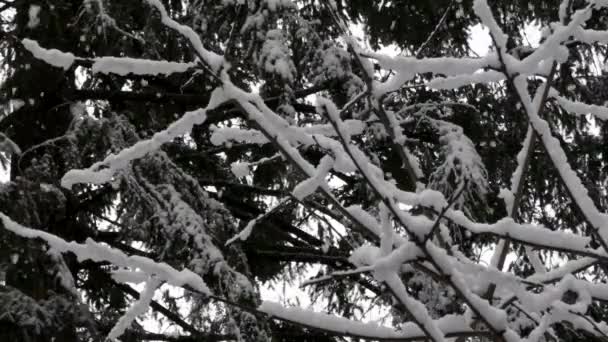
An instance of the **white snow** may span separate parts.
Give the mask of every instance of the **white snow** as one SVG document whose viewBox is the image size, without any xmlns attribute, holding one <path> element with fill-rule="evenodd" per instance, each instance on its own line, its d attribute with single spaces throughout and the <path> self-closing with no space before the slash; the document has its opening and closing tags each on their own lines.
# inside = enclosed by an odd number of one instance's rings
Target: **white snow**
<svg viewBox="0 0 608 342">
<path fill-rule="evenodd" d="M 190 132 L 193 126 L 201 124 L 206 120 L 206 115 L 207 111 L 212 109 L 224 102 L 224 98 L 221 89 L 217 89 L 212 94 L 211 98 L 207 107 L 185 113 L 183 117 L 170 124 L 168 128 L 162 131 L 155 133 L 152 138 L 145 140 L 141 140 L 134 145 L 121 151 L 119 154 L 111 154 L 102 161 L 96 163 L 86 169 L 80 170 L 74 169 L 65 174 L 62 179 L 62 186 L 66 188 L 70 188 L 75 184 L 81 183 L 102 184 L 111 181 L 115 173 L 127 166 L 130 161 L 140 158 L 151 152 L 155 151 L 163 144 L 177 137 Z"/>
<path fill-rule="evenodd" d="M 608 242 L 608 218 L 606 214 L 600 212 L 591 199 L 576 172 L 572 169 L 562 148 L 559 141 L 552 136 L 551 130 L 547 122 L 538 115 L 537 107 L 535 108 L 527 92 L 525 79 L 517 76 L 514 83 L 529 116 L 530 122 L 540 138 L 550 159 L 560 175 L 573 199 L 581 210 L 584 216 L 598 232 L 601 238 L 604 242 Z"/>
<path fill-rule="evenodd" d="M 347 319 L 333 315 L 317 312 L 296 307 L 285 307 L 278 303 L 268 301 L 264 301 L 258 308 L 258 310 L 276 318 L 289 322 L 295 322 L 301 325 L 309 327 L 322 329 L 345 336 L 373 339 L 379 339 L 383 340 L 392 339 L 414 339 L 418 337 L 423 338 L 424 334 L 419 327 L 412 323 L 407 323 L 401 326 L 400 331 L 387 327 L 371 323 L 364 323 Z M 435 321 L 438 329 L 445 334 L 453 332 L 468 332 L 472 331 L 461 316 L 448 315 Z"/>
<path fill-rule="evenodd" d="M 243 178 L 249 175 L 250 171 L 249 167 L 249 163 L 243 162 L 235 162 L 231 163 L 231 172 L 233 173 L 235 177 L 239 178 Z"/>
<path fill-rule="evenodd" d="M 73 54 L 60 51 L 56 49 L 45 49 L 41 47 L 36 41 L 25 38 L 22 41 L 23 46 L 32 53 L 34 57 L 43 61 L 50 65 L 62 68 L 66 70 L 70 68 L 75 61 L 75 57 Z"/>
<path fill-rule="evenodd" d="M 177 286 L 187 285 L 204 294 L 210 294 L 211 292 L 201 277 L 187 269 L 179 271 L 164 263 L 158 263 L 148 258 L 140 256 L 128 256 L 121 251 L 96 242 L 89 238 L 82 244 L 74 242 L 68 242 L 52 234 L 46 232 L 25 227 L 15 222 L 4 214 L 0 212 L 0 219 L 6 229 L 20 236 L 31 239 L 38 238 L 42 239 L 52 248 L 59 252 L 71 252 L 75 254 L 78 260 L 107 261 L 116 266 L 133 269 L 139 269 L 150 275 L 155 275 L 159 281 L 165 281 L 170 284 Z"/>
<path fill-rule="evenodd" d="M 193 62 L 189 63 L 183 63 L 164 61 L 149 60 L 136 58 L 116 57 L 102 57 L 98 58 L 95 58 L 92 67 L 92 73 L 103 73 L 107 74 L 111 73 L 123 76 L 130 74 L 139 75 L 164 75 L 166 76 L 170 74 L 184 72 L 191 68 L 195 67 L 197 64 Z"/>
<path fill-rule="evenodd" d="M 159 0 L 146 0 L 149 4 L 157 9 L 161 16 L 162 23 L 168 27 L 178 32 L 186 38 L 188 39 L 199 56 L 206 64 L 210 66 L 213 71 L 218 71 L 224 63 L 224 58 L 204 48 L 199 36 L 191 27 L 180 24 L 171 18 L 164 6 Z"/>
<path fill-rule="evenodd" d="M 433 320 L 425 306 L 408 294 L 406 289 L 402 281 L 396 272 L 374 272 L 374 276 L 379 280 L 384 282 L 392 291 L 400 303 L 404 305 L 408 313 L 412 318 L 415 324 L 419 326 L 421 330 L 425 331 L 425 335 L 433 339 L 433 341 L 440 342 L 446 341 L 444 334 L 441 330 L 436 321 Z"/>
<path fill-rule="evenodd" d="M 155 291 L 159 286 L 161 282 L 154 278 L 151 278 L 146 284 L 145 288 L 141 294 L 139 300 L 137 300 L 117 322 L 111 330 L 107 337 L 111 341 L 117 340 L 133 322 L 137 316 L 144 314 L 147 310 L 153 298 Z"/>
<path fill-rule="evenodd" d="M 321 160 L 313 176 L 301 182 L 296 186 L 292 192 L 293 196 L 299 200 L 302 200 L 316 191 L 317 189 L 325 184 L 325 179 L 332 168 L 334 164 L 334 159 L 326 155 Z"/>
<path fill-rule="evenodd" d="M 40 18 L 39 16 L 41 9 L 40 5 L 32 4 L 31 4 L 28 11 L 28 20 L 27 27 L 31 29 L 36 28 L 40 23 Z"/>
<path fill-rule="evenodd" d="M 496 71 L 491 70 L 489 71 L 485 71 L 477 72 L 470 74 L 465 74 L 453 76 L 442 78 L 436 78 L 428 82 L 426 85 L 431 88 L 438 89 L 453 89 L 472 84 L 481 83 L 483 84 L 501 81 L 506 78 L 504 74 Z"/>
<path fill-rule="evenodd" d="M 384 83 L 374 85 L 375 96 L 380 97 L 384 94 L 397 90 L 406 82 L 410 81 L 416 74 L 430 72 L 447 76 L 451 76 L 469 74 L 489 66 L 497 66 L 497 60 L 495 55 L 488 55 L 482 58 L 455 58 L 447 57 L 418 59 L 413 57 L 393 57 L 393 58 L 370 52 L 366 52 L 362 54 L 376 59 L 382 68 L 388 70 L 393 70 L 397 73 Z"/>
<path fill-rule="evenodd" d="M 92 67 L 92 73 L 103 73 L 107 74 L 111 73 L 123 76 L 130 74 L 139 75 L 168 75 L 174 73 L 184 72 L 197 66 L 197 62 L 185 63 L 150 60 L 137 58 L 119 57 L 114 57 L 108 56 L 106 57 L 91 58 L 93 62 Z M 37 58 L 51 65 L 64 68 L 69 69 L 77 58 L 73 54 L 60 51 L 56 49 L 47 49 L 43 48 L 35 41 L 26 38 L 22 40 L 22 44 Z"/>
<path fill-rule="evenodd" d="M 276 29 L 268 31 L 260 53 L 259 61 L 261 69 L 269 73 L 273 73 L 277 75 L 287 82 L 293 82 L 295 77 L 296 69 L 294 64 L 290 56 L 290 52 L 287 46 L 286 40 L 281 30 Z"/>
<path fill-rule="evenodd" d="M 572 114 L 579 116 L 584 116 L 590 114 L 599 119 L 603 121 L 608 120 L 608 107 L 595 105 L 591 105 L 576 101 L 572 101 L 560 95 L 555 89 L 550 89 L 549 96 L 557 101 L 557 102 L 563 109 Z"/>
</svg>

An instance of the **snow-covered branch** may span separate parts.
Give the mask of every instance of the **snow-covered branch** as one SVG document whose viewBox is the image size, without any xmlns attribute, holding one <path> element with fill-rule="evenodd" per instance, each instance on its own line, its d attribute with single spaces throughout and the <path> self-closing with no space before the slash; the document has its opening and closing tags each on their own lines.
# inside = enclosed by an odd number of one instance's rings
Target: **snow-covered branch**
<svg viewBox="0 0 608 342">
<path fill-rule="evenodd" d="M 197 61 L 184 63 L 117 57 L 82 58 L 68 52 L 43 48 L 35 41 L 25 38 L 21 43 L 37 59 L 66 70 L 78 63 L 87 63 L 96 74 L 167 76 L 200 67 L 213 81 L 215 90 L 204 89 L 205 104 L 186 102 L 185 114 L 154 134 L 134 144 L 113 145 L 92 156 L 100 160 L 83 169 L 73 169 L 64 174 L 57 197 L 77 184 L 101 185 L 124 178 L 130 185 L 121 206 L 135 206 L 137 201 L 151 199 L 149 207 L 132 211 L 145 219 L 145 227 L 160 226 L 162 231 L 141 233 L 138 239 L 157 239 L 195 260 L 178 265 L 202 265 L 196 271 L 181 270 L 145 257 L 131 255 L 89 239 L 84 243 L 69 242 L 48 232 L 27 228 L 0 212 L 0 225 L 21 237 L 44 240 L 54 251 L 74 253 L 78 260 L 104 261 L 119 269 L 112 272 L 114 281 L 146 283 L 142 294 L 110 332 L 109 339 L 119 338 L 138 315 L 145 312 L 162 282 L 183 288 L 229 306 L 227 321 L 238 313 L 265 316 L 337 336 L 382 340 L 408 341 L 419 339 L 442 341 L 455 337 L 487 336 L 504 342 L 534 341 L 553 336 L 552 326 L 565 321 L 595 336 L 605 336 L 608 327 L 591 319 L 587 312 L 595 301 L 608 301 L 608 286 L 575 275 L 608 262 L 608 217 L 592 199 L 550 126 L 553 113 L 546 113 L 550 98 L 572 115 L 591 115 L 602 120 L 608 119 L 608 109 L 567 99 L 550 86 L 562 63 L 567 62 L 569 42 L 600 43 L 608 42 L 607 33 L 584 27 L 593 11 L 607 5 L 607 1 L 595 1 L 569 15 L 568 0 L 559 7 L 560 22 L 550 24 L 538 48 L 524 59 L 509 51 L 510 39 L 485 0 L 475 0 L 472 10 L 489 30 L 495 50 L 483 57 L 389 57 L 362 49 L 349 32 L 335 3 L 326 5 L 347 49 L 336 48 L 352 72 L 340 75 L 357 79 L 358 84 L 339 96 L 317 84 L 300 93 L 290 88 L 314 83 L 302 73 L 302 83 L 297 83 L 288 45 L 279 29 L 266 34 L 260 48 L 269 54 L 255 57 L 260 73 L 272 71 L 281 83 L 278 97 L 266 83 L 235 79 L 240 71 L 220 54 L 227 43 L 206 48 L 205 26 L 191 27 L 177 22 L 160 0 L 145 0 L 160 16 L 161 23 L 188 41 Z M 329 279 L 347 280 L 350 275 L 365 273 L 375 285 L 389 292 L 396 313 L 408 321 L 397 329 L 265 301 L 261 305 L 255 288 L 243 274 L 234 272 L 212 240 L 219 240 L 242 261 L 251 255 L 284 256 L 298 248 L 314 249 L 314 259 L 341 266 L 306 284 L 319 285 Z M 473 95 L 460 93 L 464 85 L 489 83 L 508 84 L 506 96 L 513 96 L 521 103 L 528 127 L 525 137 L 519 136 L 514 141 L 522 144 L 510 182 L 500 194 L 507 210 L 487 210 L 489 219 L 473 216 L 471 206 L 486 209 L 487 195 L 504 185 L 504 173 L 489 176 L 478 143 L 465 128 L 438 109 L 448 102 L 491 121 L 491 116 L 474 106 Z M 540 224 L 533 215 L 519 215 L 537 145 L 547 155 L 584 223 L 594 231 L 591 236 Z M 311 211 L 339 226 L 341 240 L 326 236 L 319 227 L 319 237 L 292 239 L 276 249 L 240 248 L 255 239 L 267 239 L 266 231 L 253 233 L 253 227 L 286 207 L 292 212 Z M 241 144 L 252 150 L 237 156 L 229 152 L 178 166 L 158 148 L 177 139 L 186 148 L 201 154 L 206 146 Z M 224 208 L 221 201 L 225 195 L 219 188 L 228 184 L 229 192 L 247 187 L 254 195 L 246 201 L 263 203 L 262 209 Z M 386 96 L 411 84 L 440 96 L 453 89 L 452 102 L 416 101 L 420 93 L 398 95 L 404 98 L 386 104 Z M 134 161 L 162 154 L 149 168 L 171 167 L 171 176 L 187 178 L 183 189 L 169 180 L 146 176 Z M 288 164 L 272 185 L 256 183 L 260 166 L 269 161 Z M 512 244 L 524 246 L 527 269 L 505 270 L 507 255 L 518 252 Z M 462 242 L 494 247 L 489 266 L 474 258 L 475 249 L 462 250 Z M 218 287 L 232 287 L 225 298 L 212 293 L 201 274 L 220 279 Z M 425 126 L 433 137 L 415 147 L 408 124 L 416 124 L 415 135 Z M 267 1 L 259 9 L 261 17 L 272 15 L 289 2 Z M 540 253 L 571 258 L 557 267 L 542 259 Z M 443 300 L 448 295 L 453 315 L 435 309 L 432 302 Z M 395 74 L 383 80 L 375 74 L 373 62 Z M 239 31 L 244 37 L 248 28 L 265 26 L 249 18 Z M 201 168 L 210 175 L 191 177 L 186 170 Z M 303 99 L 316 92 L 316 108 Z M 165 241 L 169 231 L 180 241 Z M 343 246 L 350 253 L 330 254 Z M 512 322 L 525 319 L 525 329 Z M 231 27 L 231 41 L 240 28 Z M 399 181 L 388 170 L 401 172 Z M 262 98 L 264 90 L 271 93 L 272 98 Z M 240 232 L 230 221 L 242 223 Z M 285 261 L 300 261 L 305 258 L 290 257 Z M 502 131 L 512 127 L 499 122 Z M 429 159 L 419 164 L 417 155 Z M 426 171 L 429 187 L 422 183 Z M 234 299 L 246 297 L 246 305 Z M 207 224 L 218 231 L 206 232 Z M 410 105 L 398 108 L 399 100 Z M 295 104 L 308 108 L 300 112 Z M 199 253 L 190 252 L 191 243 Z M 225 171 L 226 178 L 215 175 Z"/>
<path fill-rule="evenodd" d="M 22 40 L 23 46 L 36 58 L 48 64 L 67 70 L 76 63 L 90 65 L 93 73 L 114 74 L 124 76 L 129 74 L 140 75 L 162 75 L 167 76 L 174 73 L 182 73 L 194 68 L 198 65 L 195 62 L 185 63 L 149 60 L 136 58 L 120 57 L 101 57 L 89 59 L 75 56 L 71 53 L 60 51 L 56 49 L 46 49 L 40 46 L 36 41 L 27 38 Z"/>
<path fill-rule="evenodd" d="M 39 238 L 46 242 L 51 248 L 59 252 L 70 252 L 76 255 L 79 260 L 106 261 L 111 263 L 115 266 L 132 269 L 139 269 L 151 276 L 153 275 L 157 281 L 163 281 L 176 286 L 180 286 L 187 285 L 196 290 L 204 294 L 210 294 L 211 292 L 201 277 L 187 269 L 179 271 L 164 263 L 157 263 L 148 258 L 140 256 L 129 256 L 121 251 L 96 242 L 89 238 L 84 244 L 73 242 L 68 242 L 55 235 L 46 232 L 25 227 L 17 223 L 3 213 L 0 213 L 0 219 L 5 229 L 24 238 L 34 239 Z"/>
</svg>

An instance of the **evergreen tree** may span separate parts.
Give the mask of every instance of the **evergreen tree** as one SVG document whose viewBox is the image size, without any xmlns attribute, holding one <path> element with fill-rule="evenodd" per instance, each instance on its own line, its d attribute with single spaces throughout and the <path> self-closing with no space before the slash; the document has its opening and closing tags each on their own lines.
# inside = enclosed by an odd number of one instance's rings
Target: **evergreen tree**
<svg viewBox="0 0 608 342">
<path fill-rule="evenodd" d="M 403 1 L 212 0 L 172 1 L 57 0 L 52 2 L 17 0 L 0 2 L 3 112 L 0 116 L 0 162 L 10 178 L 0 188 L 0 341 L 131 341 L 154 340 L 337 341 L 345 339 L 443 340 L 444 336 L 460 340 L 605 340 L 608 290 L 605 284 L 608 246 L 606 149 L 608 109 L 604 106 L 606 45 L 608 38 L 606 1 Z M 293 303 L 281 305 L 261 299 L 261 288 L 280 284 L 299 285 L 300 281 L 317 313 Z M 493 43 L 485 56 L 477 56 L 470 46 L 472 26 L 487 26 Z M 174 335 L 150 331 L 135 319 L 149 311 L 158 325 L 171 325 Z M 374 307 L 389 313 L 381 326 L 364 323 Z M 541 42 L 528 42 L 529 26 L 541 26 Z M 401 53 L 393 58 L 373 51 L 390 44 Z M 350 35 L 355 27 L 362 27 L 368 46 Z"/>
</svg>

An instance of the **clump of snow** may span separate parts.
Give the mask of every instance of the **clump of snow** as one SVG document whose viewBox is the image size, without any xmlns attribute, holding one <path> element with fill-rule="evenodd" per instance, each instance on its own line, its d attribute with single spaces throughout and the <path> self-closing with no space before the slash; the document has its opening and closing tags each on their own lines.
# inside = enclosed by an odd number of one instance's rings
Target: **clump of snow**
<svg viewBox="0 0 608 342">
<path fill-rule="evenodd" d="M 380 250 L 378 247 L 366 244 L 359 247 L 354 250 L 351 254 L 348 260 L 354 265 L 359 267 L 373 265 L 380 256 Z"/>
<path fill-rule="evenodd" d="M 296 71 L 294 63 L 291 59 L 289 50 L 286 44 L 286 40 L 281 30 L 275 29 L 267 32 L 265 41 L 260 52 L 259 61 L 259 67 L 266 72 L 271 74 L 275 74 L 287 82 L 294 82 L 294 75 Z"/>
<path fill-rule="evenodd" d="M 460 187 L 465 186 L 464 193 L 454 201 L 454 207 L 460 209 L 465 210 L 467 214 L 472 215 L 472 207 L 479 203 L 484 203 L 488 190 L 487 173 L 481 157 L 476 150 L 474 144 L 464 133 L 462 127 L 456 125 L 442 120 L 427 119 L 438 129 L 440 136 L 439 140 L 442 145 L 441 150 L 441 156 L 442 162 L 431 175 L 429 187 L 439 191 L 447 197 L 456 193 Z"/>
<path fill-rule="evenodd" d="M 40 21 L 39 14 L 41 10 L 40 6 L 35 4 L 31 4 L 29 8 L 28 13 L 28 20 L 27 27 L 31 29 L 35 28 L 36 27 L 40 24 Z"/>
<path fill-rule="evenodd" d="M 70 68 L 75 61 L 75 57 L 72 53 L 68 53 L 60 51 L 56 49 L 45 49 L 41 47 L 36 41 L 26 38 L 22 40 L 23 46 L 29 51 L 31 52 L 34 57 L 43 61 L 50 65 L 62 68 L 66 70 Z"/>
<path fill-rule="evenodd" d="M 249 169 L 249 163 L 243 162 L 234 162 L 232 163 L 231 164 L 231 170 L 235 177 L 239 178 L 243 178 L 249 175 L 250 170 Z"/>
</svg>

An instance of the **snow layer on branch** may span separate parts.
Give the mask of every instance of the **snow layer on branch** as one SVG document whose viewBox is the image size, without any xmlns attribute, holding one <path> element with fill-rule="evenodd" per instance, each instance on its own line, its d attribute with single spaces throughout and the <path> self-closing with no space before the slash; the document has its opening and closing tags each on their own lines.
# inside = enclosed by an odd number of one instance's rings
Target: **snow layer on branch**
<svg viewBox="0 0 608 342">
<path fill-rule="evenodd" d="M 401 245 L 391 251 L 389 255 L 378 257 L 371 265 L 377 270 L 384 269 L 396 271 L 400 270 L 401 266 L 406 263 L 413 261 L 424 256 L 423 251 L 417 246 L 413 243 L 409 241 L 403 241 Z"/>
<path fill-rule="evenodd" d="M 274 212 L 278 208 L 284 205 L 289 199 L 283 199 L 277 203 L 270 209 L 265 213 L 260 214 L 255 218 L 249 221 L 245 228 L 226 242 L 225 245 L 228 245 L 239 239 L 243 241 L 247 240 L 251 234 L 255 225 L 261 220 L 265 218 L 268 214 Z"/>
<path fill-rule="evenodd" d="M 589 257 L 585 257 L 576 260 L 572 260 L 567 262 L 563 265 L 548 272 L 542 274 L 536 273 L 526 279 L 534 282 L 547 282 L 562 278 L 568 274 L 573 274 L 588 267 L 589 267 L 597 262 L 597 259 Z"/>
<path fill-rule="evenodd" d="M 110 332 L 107 337 L 110 340 L 117 340 L 126 330 L 130 326 L 137 316 L 144 314 L 147 310 L 153 298 L 156 289 L 159 287 L 160 283 L 157 279 L 152 278 L 147 283 L 139 298 L 116 323 Z"/>
<path fill-rule="evenodd" d="M 296 69 L 294 64 L 290 56 L 290 52 L 287 46 L 286 40 L 281 30 L 275 29 L 267 32 L 266 37 L 260 52 L 259 61 L 259 68 L 270 74 L 275 74 L 287 82 L 293 82 Z"/>
<path fill-rule="evenodd" d="M 111 271 L 111 275 L 114 280 L 120 283 L 133 283 L 137 284 L 142 283 L 147 281 L 149 277 L 146 273 L 139 271 L 135 271 L 124 269 L 119 270 Z"/>
<path fill-rule="evenodd" d="M 232 162 L 230 168 L 231 166 L 231 171 L 235 177 L 239 178 L 243 178 L 249 175 L 250 171 L 249 167 L 249 163 L 243 162 Z"/>
<path fill-rule="evenodd" d="M 345 151 L 352 159 L 363 176 L 368 181 L 372 188 L 384 196 L 388 200 L 385 204 L 390 206 L 393 213 L 408 227 L 408 231 L 416 234 L 421 237 L 427 234 L 433 223 L 424 217 L 415 217 L 399 209 L 395 201 L 391 196 L 387 195 L 394 186 L 394 185 L 383 179 L 384 175 L 383 171 L 371 162 L 365 153 L 364 153 L 355 145 L 349 143 L 350 133 L 346 131 L 340 118 L 339 113 L 334 105 L 326 100 L 321 100 L 319 107 L 322 111 L 327 113 L 328 119 L 332 122 L 342 141 Z"/>
<path fill-rule="evenodd" d="M 188 112 L 181 118 L 172 123 L 168 128 L 155 134 L 151 139 L 143 140 L 130 147 L 123 150 L 117 154 L 111 154 L 102 161 L 96 163 L 86 169 L 77 169 L 71 170 L 64 175 L 61 182 L 62 186 L 69 189 L 75 184 L 81 183 L 102 184 L 110 181 L 116 172 L 128 165 L 128 163 L 158 149 L 161 145 L 177 137 L 190 132 L 193 126 L 201 124 L 206 120 L 207 111 L 222 103 L 224 99 L 220 89 L 216 89 L 212 94 L 209 104 L 206 108 Z"/>
<path fill-rule="evenodd" d="M 593 297 L 603 301 L 608 301 L 608 286 L 604 283 L 599 283 L 593 284 L 586 281 L 581 280 L 577 280 L 578 286 L 586 289 L 589 293 Z"/>
<path fill-rule="evenodd" d="M 272 316 L 313 328 L 318 328 L 341 334 L 366 338 L 396 338 L 401 337 L 401 333 L 390 328 L 370 323 L 363 323 L 336 316 L 295 307 L 288 308 L 276 303 L 268 301 L 264 301 L 258 308 L 258 310 Z M 422 335 L 420 329 L 415 336 Z"/>
<path fill-rule="evenodd" d="M 608 215 L 600 212 L 588 194 L 586 189 L 583 185 L 575 170 L 571 168 L 566 155 L 560 144 L 559 140 L 552 136 L 551 130 L 547 122 L 540 117 L 531 100 L 527 90 L 527 82 L 525 78 L 520 77 L 516 77 L 514 83 L 516 89 L 529 116 L 530 122 L 542 141 L 546 151 L 552 162 L 577 205 L 581 210 L 586 219 L 598 232 L 602 240 L 608 243 Z"/>
<path fill-rule="evenodd" d="M 452 258 L 446 254 L 445 250 L 441 249 L 428 240 L 426 245 L 426 249 L 428 254 L 438 266 L 440 272 L 450 277 L 452 284 L 465 299 L 475 312 L 479 313 L 483 320 L 490 324 L 493 331 L 503 332 L 502 337 L 508 342 L 521 341 L 515 332 L 508 327 L 507 320 L 507 316 L 506 312 L 492 306 L 486 301 L 472 292 L 461 275 L 452 264 Z"/>
<path fill-rule="evenodd" d="M 436 78 L 430 81 L 426 84 L 429 88 L 440 89 L 453 89 L 472 84 L 483 83 L 481 84 L 496 82 L 501 81 L 505 79 L 505 75 L 503 73 L 491 70 L 489 71 L 485 71 L 477 72 L 470 74 L 465 74 L 453 76 L 442 78 Z"/>
<path fill-rule="evenodd" d="M 363 54 L 377 60 L 382 68 L 388 70 L 394 70 L 400 73 L 406 73 L 414 75 L 418 73 L 428 73 L 441 74 L 449 76 L 472 73 L 485 67 L 495 65 L 497 62 L 496 56 L 491 55 L 481 58 L 464 58 L 448 57 L 426 58 L 419 59 L 414 57 L 406 57 L 400 56 L 392 57 L 373 52 L 364 52 Z"/>
<path fill-rule="evenodd" d="M 502 296 L 505 294 L 514 294 L 518 297 L 520 301 L 525 301 L 534 300 L 534 294 L 528 291 L 528 287 L 529 283 L 525 283 L 524 280 L 510 273 L 501 271 L 491 266 L 487 267 L 469 259 L 462 252 L 455 251 L 455 258 L 451 258 L 452 264 L 458 271 L 466 282 L 471 291 L 480 295 L 486 295 L 488 286 L 492 283 L 497 285 L 497 295 Z"/>
<path fill-rule="evenodd" d="M 253 120 L 259 125 L 261 130 L 267 138 L 273 140 L 278 146 L 283 154 L 295 163 L 297 167 L 303 171 L 307 177 L 313 177 L 315 173 L 315 169 L 307 160 L 302 157 L 294 146 L 289 142 L 294 139 L 293 134 L 285 134 L 288 133 L 300 133 L 296 130 L 289 130 L 289 123 L 272 111 L 258 94 L 248 93 L 237 87 L 232 84 L 227 74 L 223 72 L 222 77 L 224 93 L 227 99 L 233 99 L 247 113 L 249 120 Z M 314 140 L 309 136 L 303 134 L 299 134 L 297 138 L 305 141 L 309 144 L 313 144 Z"/>
<path fill-rule="evenodd" d="M 285 321 L 295 322 L 308 327 L 314 328 L 318 328 L 342 335 L 364 338 L 375 339 L 403 339 L 408 338 L 412 339 L 418 337 L 423 338 L 424 334 L 421 329 L 412 323 L 407 323 L 401 326 L 401 330 L 399 331 L 386 327 L 371 323 L 364 323 L 336 316 L 295 307 L 288 308 L 274 302 L 265 301 L 257 308 L 262 312 Z M 462 316 L 448 315 L 435 321 L 440 330 L 447 334 L 454 332 L 472 332 L 471 328 L 466 323 Z"/>
<path fill-rule="evenodd" d="M 244 129 L 236 127 L 220 127 L 212 126 L 213 133 L 211 137 L 211 142 L 217 146 L 227 143 L 234 142 L 262 145 L 271 142 L 258 130 L 248 129 Z M 314 136 L 324 141 L 316 141 L 319 143 L 327 142 L 326 137 L 333 137 L 337 134 L 330 124 L 320 124 L 303 127 L 284 126 L 285 136 L 289 139 L 291 143 L 297 145 L 310 146 L 316 143 L 311 137 Z M 359 135 L 365 130 L 365 124 L 359 120 L 345 120 L 344 125 L 349 132 L 353 135 Z"/>
<path fill-rule="evenodd" d="M 346 208 L 346 211 L 359 222 L 360 222 L 373 234 L 378 237 L 380 237 L 382 233 L 381 231 L 379 222 L 370 214 L 366 211 L 359 205 L 354 205 Z"/>
<path fill-rule="evenodd" d="M 572 16 L 570 21 L 567 26 L 556 24 L 552 26 L 553 32 L 534 52 L 523 60 L 514 62 L 507 66 L 510 73 L 532 74 L 538 70 L 539 64 L 544 60 L 552 59 L 558 61 L 565 61 L 569 54 L 568 49 L 561 44 L 569 39 L 577 30 L 581 26 L 589 19 L 592 6 L 591 4 L 584 8 L 577 10 Z M 476 0 L 479 1 L 486 1 L 484 0 Z"/>
<path fill-rule="evenodd" d="M 199 36 L 191 27 L 180 24 L 170 17 L 160 0 L 146 0 L 149 4 L 157 9 L 161 16 L 162 23 L 168 27 L 173 29 L 178 32 L 190 41 L 191 44 L 199 56 L 206 64 L 210 66 L 213 71 L 217 72 L 224 63 L 224 58 L 204 48 Z"/>
<path fill-rule="evenodd" d="M 357 164 L 361 169 L 364 174 L 374 174 L 379 175 L 383 172 L 372 164 L 366 156 L 358 150 L 357 146 L 350 144 L 350 140 L 353 133 L 340 118 L 340 113 L 334 103 L 327 99 L 319 97 L 317 103 L 317 111 L 322 115 L 326 115 L 330 121 L 333 127 L 340 139 L 341 143 L 334 140 L 323 137 L 315 136 L 313 140 L 316 142 L 323 141 L 323 143 L 318 143 L 323 147 L 328 147 L 336 156 L 335 169 L 342 172 L 352 172 L 358 169 Z M 369 180 L 374 181 L 377 177 L 370 177 Z"/>
<path fill-rule="evenodd" d="M 573 36 L 574 40 L 584 43 L 590 44 L 599 43 L 604 43 L 608 42 L 608 32 L 603 30 L 583 29 L 581 26 L 573 30 Z"/>
<path fill-rule="evenodd" d="M 205 294 L 211 294 L 209 289 L 201 277 L 187 269 L 178 271 L 165 263 L 158 263 L 148 258 L 140 256 L 129 256 L 121 251 L 96 242 L 89 238 L 82 244 L 74 242 L 68 242 L 55 235 L 46 232 L 25 227 L 15 222 L 4 214 L 0 212 L 0 219 L 6 229 L 22 237 L 33 239 L 38 238 L 42 239 L 52 248 L 60 252 L 70 252 L 74 253 L 79 261 L 87 260 L 98 261 L 106 261 L 111 263 L 116 266 L 133 269 L 140 269 L 149 275 L 155 275 L 159 281 L 165 281 L 169 284 L 176 286 L 188 285 L 195 290 Z"/>
<path fill-rule="evenodd" d="M 584 116 L 590 114 L 603 121 L 608 120 L 608 107 L 601 106 L 595 105 L 591 105 L 580 102 L 568 100 L 568 99 L 560 95 L 556 90 L 552 88 L 549 93 L 549 96 L 557 101 L 560 106 L 569 113 L 580 116 Z"/>
<path fill-rule="evenodd" d="M 210 140 L 213 145 L 217 146 L 228 143 L 234 142 L 261 145 L 269 143 L 268 139 L 260 132 L 256 130 L 243 129 L 235 127 L 222 127 L 212 126 L 211 129 L 213 132 Z"/>
<path fill-rule="evenodd" d="M 107 74 L 111 73 L 123 76 L 130 74 L 141 75 L 169 75 L 173 73 L 177 73 L 184 72 L 198 65 L 194 62 L 188 63 L 183 63 L 164 61 L 148 60 L 144 59 L 120 57 L 102 57 L 95 59 L 92 68 L 92 73 L 102 73 Z"/>
<path fill-rule="evenodd" d="M 409 295 L 400 277 L 395 271 L 389 272 L 375 271 L 374 275 L 377 279 L 384 282 L 392 291 L 399 301 L 401 303 L 405 306 L 407 310 L 412 317 L 413 321 L 431 337 L 433 341 L 440 342 L 446 341 L 443 333 L 436 322 L 433 320 L 425 306 L 420 302 Z"/>
<path fill-rule="evenodd" d="M 327 155 L 321 159 L 321 160 L 316 170 L 316 174 L 309 178 L 299 183 L 294 189 L 292 193 L 294 197 L 301 201 L 302 200 L 316 191 L 316 189 L 324 185 L 325 183 L 325 178 L 334 165 L 334 159 Z"/>
<path fill-rule="evenodd" d="M 248 238 L 251 234 L 255 225 L 258 223 L 259 219 L 264 218 L 264 214 L 260 215 L 255 219 L 250 220 L 242 231 L 237 234 L 228 240 L 225 244 L 226 246 L 230 244 L 231 244 L 238 239 L 242 241 L 244 241 L 248 239 Z"/>
<path fill-rule="evenodd" d="M 525 247 L 524 245 L 525 252 L 533 267 L 535 271 L 536 272 L 540 274 L 546 273 L 546 269 L 544 264 L 541 259 L 539 253 L 530 246 L 526 245 Z"/>
<path fill-rule="evenodd" d="M 169 75 L 173 73 L 177 73 L 184 72 L 196 66 L 196 62 L 185 63 L 150 60 L 137 58 L 119 57 L 114 57 L 109 56 L 105 57 L 93 58 L 92 72 L 108 74 L 111 73 L 123 76 L 127 75 L 131 73 L 137 75 Z M 77 58 L 71 53 L 62 52 L 56 49 L 47 49 L 40 47 L 37 42 L 26 38 L 21 41 L 24 47 L 30 51 L 34 57 L 54 66 L 69 69 Z"/>
<path fill-rule="evenodd" d="M 472 222 L 462 211 L 448 210 L 445 216 L 455 223 L 471 231 L 471 232 L 480 234 L 485 233 L 495 234 L 501 237 L 509 237 L 518 241 L 531 244 L 538 246 L 545 246 L 557 249 L 568 249 L 583 253 L 593 252 L 594 251 L 585 247 L 589 245 L 591 238 L 579 236 L 574 234 L 550 230 L 542 226 L 538 226 L 531 224 L 518 224 L 511 218 L 504 218 L 493 224 L 481 223 Z"/>
<path fill-rule="evenodd" d="M 386 82 L 382 83 L 377 82 L 374 86 L 374 92 L 377 97 L 389 92 L 395 91 L 405 83 L 409 81 L 418 73 L 429 73 L 440 74 L 448 76 L 471 74 L 488 66 L 497 66 L 497 59 L 495 55 L 491 55 L 481 58 L 457 58 L 447 57 L 418 59 L 414 57 L 390 57 L 378 53 L 366 52 L 363 55 L 376 59 L 382 68 L 388 70 L 393 70 L 397 73 Z"/>
<path fill-rule="evenodd" d="M 26 38 L 22 40 L 23 46 L 29 51 L 31 52 L 34 57 L 43 61 L 50 65 L 62 68 L 66 70 L 70 68 L 74 62 L 76 58 L 72 53 L 68 53 L 60 51 L 56 49 L 45 49 L 41 47 L 36 41 Z"/>
</svg>

